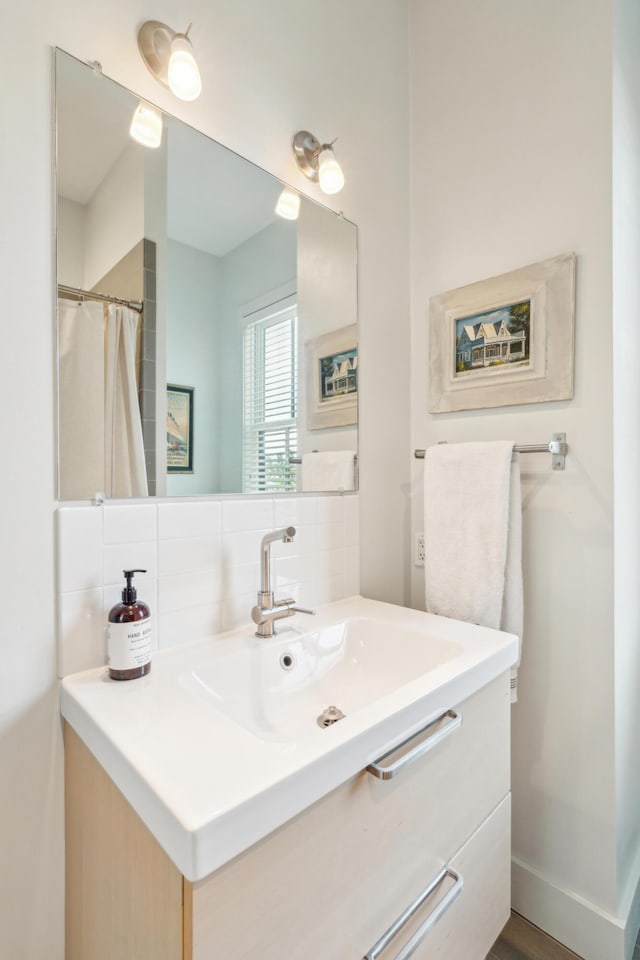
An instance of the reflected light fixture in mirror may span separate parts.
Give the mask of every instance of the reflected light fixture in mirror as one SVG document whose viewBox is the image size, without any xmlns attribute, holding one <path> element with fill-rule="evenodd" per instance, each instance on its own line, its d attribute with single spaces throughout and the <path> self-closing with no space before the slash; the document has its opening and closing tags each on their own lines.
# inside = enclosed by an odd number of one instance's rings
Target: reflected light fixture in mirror
<svg viewBox="0 0 640 960">
<path fill-rule="evenodd" d="M 130 128 L 130 135 L 135 141 L 148 148 L 158 148 L 162 140 L 162 116 L 158 110 L 141 100 L 134 113 Z"/>
<path fill-rule="evenodd" d="M 145 21 L 138 33 L 138 45 L 140 53 L 147 67 L 158 82 L 167 87 L 180 99 L 186 101 L 193 101 L 200 95 L 202 87 L 199 69 L 188 34 L 192 25 L 190 23 L 185 33 L 177 33 L 165 24 L 157 21 Z"/>
<path fill-rule="evenodd" d="M 343 187 L 345 180 L 343 172 L 335 156 L 333 148 L 335 140 L 327 144 L 321 144 L 309 131 L 298 131 L 293 140 L 293 150 L 299 169 L 310 179 L 319 183 L 321 189 L 324 193 L 329 195 L 338 193 Z"/>
<path fill-rule="evenodd" d="M 276 214 L 286 220 L 297 220 L 299 215 L 300 205 L 300 195 L 289 187 L 285 187 L 280 194 L 275 209 Z"/>
</svg>

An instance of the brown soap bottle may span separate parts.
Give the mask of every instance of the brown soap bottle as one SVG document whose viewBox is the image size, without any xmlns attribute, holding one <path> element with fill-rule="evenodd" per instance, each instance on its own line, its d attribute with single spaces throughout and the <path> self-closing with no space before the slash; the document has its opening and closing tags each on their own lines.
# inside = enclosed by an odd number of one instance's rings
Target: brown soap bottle
<svg viewBox="0 0 640 960">
<path fill-rule="evenodd" d="M 139 678 L 149 673 L 151 667 L 152 627 L 150 609 L 144 602 L 138 601 L 136 589 L 132 585 L 132 578 L 137 571 L 145 574 L 146 570 L 125 570 L 126 585 L 122 592 L 122 602 L 113 606 L 108 615 L 107 645 L 109 674 L 114 680 L 127 680 Z"/>
</svg>

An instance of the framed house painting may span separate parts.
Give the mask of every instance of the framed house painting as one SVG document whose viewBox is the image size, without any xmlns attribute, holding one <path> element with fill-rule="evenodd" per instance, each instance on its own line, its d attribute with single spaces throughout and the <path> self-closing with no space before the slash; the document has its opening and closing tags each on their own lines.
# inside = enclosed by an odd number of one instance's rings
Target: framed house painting
<svg viewBox="0 0 640 960">
<path fill-rule="evenodd" d="M 436 413 L 569 399 L 573 398 L 573 367 L 575 300 L 575 254 L 565 254 L 442 294 L 430 299 L 429 338 L 429 412 Z"/>
<path fill-rule="evenodd" d="M 184 474 L 193 473 L 193 418 L 194 388 L 172 384 L 167 384 L 167 474 L 179 473 Z"/>
<path fill-rule="evenodd" d="M 309 430 L 357 424 L 358 363 L 357 325 L 353 324 L 325 334 L 306 343 L 307 389 L 307 426 Z"/>
</svg>

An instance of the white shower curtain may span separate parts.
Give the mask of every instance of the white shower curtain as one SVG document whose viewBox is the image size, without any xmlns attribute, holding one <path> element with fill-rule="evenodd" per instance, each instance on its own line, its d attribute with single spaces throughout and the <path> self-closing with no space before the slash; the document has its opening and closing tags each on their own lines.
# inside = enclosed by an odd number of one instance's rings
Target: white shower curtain
<svg viewBox="0 0 640 960">
<path fill-rule="evenodd" d="M 60 436 L 60 492 L 63 499 L 83 499 L 102 491 L 109 497 L 147 496 L 148 490 L 136 376 L 136 339 L 140 316 L 128 307 L 92 301 L 80 303 L 59 299 Z"/>
</svg>

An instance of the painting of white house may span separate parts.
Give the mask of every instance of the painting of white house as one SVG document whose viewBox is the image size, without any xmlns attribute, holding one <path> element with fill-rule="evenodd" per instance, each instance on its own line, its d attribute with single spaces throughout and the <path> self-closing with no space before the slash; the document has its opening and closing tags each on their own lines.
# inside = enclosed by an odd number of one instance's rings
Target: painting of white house
<svg viewBox="0 0 640 960">
<path fill-rule="evenodd" d="M 455 376 L 463 376 L 471 372 L 478 372 L 484 368 L 505 365 L 529 366 L 530 356 L 531 316 L 531 300 L 526 300 L 493 310 L 456 319 L 456 343 Z"/>
<path fill-rule="evenodd" d="M 357 347 L 352 349 L 328 356 L 319 358 L 320 368 L 320 376 L 319 380 L 321 397 L 321 401 L 326 401 L 333 398 L 357 393 Z"/>
</svg>

